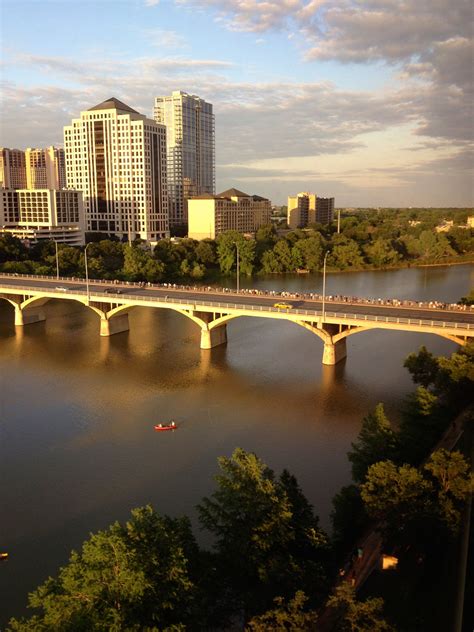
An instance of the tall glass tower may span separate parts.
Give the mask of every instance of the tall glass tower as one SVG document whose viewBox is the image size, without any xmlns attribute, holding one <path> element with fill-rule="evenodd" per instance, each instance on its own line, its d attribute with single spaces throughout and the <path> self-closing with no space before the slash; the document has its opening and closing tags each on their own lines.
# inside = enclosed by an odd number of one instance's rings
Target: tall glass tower
<svg viewBox="0 0 474 632">
<path fill-rule="evenodd" d="M 155 122 L 166 125 L 168 191 L 169 199 L 169 215 L 171 227 L 187 226 L 187 198 L 205 193 L 215 194 L 215 128 L 213 106 L 199 97 L 180 91 L 173 91 L 171 96 L 155 97 L 154 116 Z"/>
</svg>

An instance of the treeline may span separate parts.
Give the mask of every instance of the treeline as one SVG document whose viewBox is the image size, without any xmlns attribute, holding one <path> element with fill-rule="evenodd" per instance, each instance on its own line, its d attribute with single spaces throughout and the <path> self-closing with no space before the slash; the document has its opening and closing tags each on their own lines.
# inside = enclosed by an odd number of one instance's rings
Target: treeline
<svg viewBox="0 0 474 632">
<path fill-rule="evenodd" d="M 468 211 L 402 210 L 360 211 L 356 214 L 342 216 L 341 232 L 337 233 L 336 225 L 314 225 L 307 229 L 278 233 L 273 226 L 264 226 L 257 231 L 253 240 L 233 231 L 225 232 L 215 240 L 207 239 L 200 241 L 184 238 L 177 241 L 168 239 L 161 240 L 152 251 L 138 240 L 131 245 L 94 235 L 87 252 L 90 278 L 113 278 L 151 282 L 190 279 L 210 279 L 218 273 L 235 274 L 238 248 L 240 273 L 244 275 L 295 272 L 299 270 L 321 271 L 326 252 L 328 269 L 343 271 L 469 260 L 474 256 L 474 229 L 458 227 L 466 222 Z M 28 248 L 17 239 L 10 236 L 2 236 L 0 240 L 0 271 L 24 274 L 56 274 L 56 252 L 54 243 L 49 242 Z M 85 272 L 83 249 L 58 244 L 60 275 L 84 277 Z M 434 228 L 451 215 L 454 219 L 452 227 L 446 232 L 436 232 Z"/>
<path fill-rule="evenodd" d="M 472 427 L 474 420 L 474 343 L 471 342 L 450 357 L 435 357 L 424 348 L 408 356 L 404 364 L 418 388 L 406 400 L 397 425 L 389 420 L 381 403 L 363 421 L 361 430 L 348 455 L 352 468 L 353 484 L 343 488 L 333 500 L 334 510 L 332 514 L 333 544 L 341 552 L 349 550 L 355 538 L 375 522 L 383 540 L 384 550 L 399 557 L 398 574 L 385 592 L 387 610 L 399 630 L 412 630 L 414 620 L 418 629 L 450 629 L 452 621 L 436 621 L 437 617 L 446 617 L 454 598 L 448 590 L 443 577 L 451 559 L 457 554 L 456 540 L 460 532 L 465 504 L 474 488 L 469 457 L 473 438 Z M 456 437 L 464 427 L 466 460 L 459 451 L 438 450 L 427 456 L 449 427 Z M 463 410 L 462 420 L 454 424 Z"/>
<path fill-rule="evenodd" d="M 391 614 L 392 624 L 384 617 L 384 600 L 377 595 L 358 601 L 350 581 L 341 581 L 330 595 L 339 571 L 362 530 L 372 523 L 382 534 L 385 549 L 399 556 L 401 568 L 415 559 L 417 580 L 425 582 L 427 573 L 433 579 L 433 555 L 436 561 L 459 534 L 462 513 L 473 487 L 469 464 L 458 451 L 437 450 L 426 460 L 430 450 L 462 408 L 473 404 L 474 348 L 471 344 L 448 358 L 431 356 L 424 348 L 408 357 L 406 365 L 419 387 L 408 400 L 400 426 L 396 429 L 386 417 L 382 404 L 364 419 L 360 433 L 349 454 L 354 484 L 341 490 L 334 501 L 332 538 L 321 529 L 318 519 L 294 476 L 284 470 L 279 477 L 255 455 L 237 448 L 230 458 L 219 457 L 220 472 L 216 477 L 216 490 L 198 505 L 199 523 L 213 537 L 213 550 L 203 550 L 197 543 L 188 518 L 161 517 L 151 506 L 135 509 L 126 524 L 115 523 L 107 530 L 91 535 L 80 551 L 72 553 L 69 563 L 30 595 L 29 604 L 38 613 L 29 619 L 11 620 L 7 630 L 44 632 L 111 631 L 184 631 L 231 628 L 257 632 L 272 630 L 316 630 L 319 613 L 329 605 L 334 631 L 368 632 L 413 629 L 414 609 L 404 621 L 404 603 L 411 592 L 401 587 Z M 418 599 L 416 606 L 417 629 L 432 629 L 426 622 L 428 606 Z M 431 589 L 424 584 L 425 592 L 432 601 Z"/>
</svg>

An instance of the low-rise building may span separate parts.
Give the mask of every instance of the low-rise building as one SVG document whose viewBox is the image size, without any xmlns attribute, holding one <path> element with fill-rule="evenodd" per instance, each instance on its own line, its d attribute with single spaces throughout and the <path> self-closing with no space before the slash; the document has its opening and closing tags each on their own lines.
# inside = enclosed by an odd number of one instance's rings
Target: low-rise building
<svg viewBox="0 0 474 632">
<path fill-rule="evenodd" d="M 319 197 L 315 194 L 306 192 L 302 192 L 288 198 L 287 223 L 293 229 L 305 227 L 313 223 L 327 224 L 332 222 L 334 218 L 334 198 L 325 198 Z"/>
<path fill-rule="evenodd" d="M 82 197 L 82 192 L 73 190 L 39 189 L 21 189 L 17 190 L 4 189 L 0 190 L 0 232 L 12 234 L 22 239 L 35 243 L 41 240 L 53 240 L 71 245 L 83 245 L 85 241 L 84 236 L 84 215 Z"/>
<path fill-rule="evenodd" d="M 198 240 L 209 238 L 214 239 L 220 234 L 229 230 L 234 230 L 241 233 L 253 233 L 261 226 L 270 224 L 271 212 L 271 202 L 266 198 L 256 195 L 250 195 L 234 188 L 231 188 L 217 195 L 205 194 L 188 199 L 188 207 L 189 237 Z"/>
</svg>

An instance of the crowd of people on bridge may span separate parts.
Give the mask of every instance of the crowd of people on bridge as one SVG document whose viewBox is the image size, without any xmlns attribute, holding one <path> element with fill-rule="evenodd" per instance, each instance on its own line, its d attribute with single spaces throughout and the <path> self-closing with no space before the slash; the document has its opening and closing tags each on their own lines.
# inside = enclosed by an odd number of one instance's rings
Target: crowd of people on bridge
<svg viewBox="0 0 474 632">
<path fill-rule="evenodd" d="M 426 308 L 462 311 L 474 311 L 474 305 L 467 305 L 455 303 L 448 303 L 436 300 L 428 301 L 401 300 L 392 298 L 366 298 L 354 296 L 339 295 L 325 295 L 324 300 L 328 302 L 355 304 L 376 305 L 394 307 Z M 324 297 L 320 294 L 311 292 L 307 293 L 269 290 L 250 288 L 239 289 L 239 290 L 225 287 L 197 286 L 181 285 L 173 283 L 152 284 L 148 283 L 147 286 L 189 291 L 204 292 L 229 293 L 244 295 L 252 295 L 285 298 L 290 299 L 322 301 Z"/>
<path fill-rule="evenodd" d="M 312 292 L 296 292 L 280 291 L 252 288 L 243 288 L 239 289 L 214 286 L 175 284 L 177 283 L 157 283 L 114 280 L 115 281 L 91 279 L 90 282 L 104 284 L 116 284 L 136 287 L 198 292 L 231 294 L 236 295 L 251 295 L 275 298 L 282 298 L 309 301 L 321 301 L 337 303 L 368 305 L 374 305 L 392 307 L 415 308 L 474 312 L 474 305 L 459 303 L 449 303 L 437 300 L 425 301 L 417 301 L 408 299 L 382 298 L 370 298 L 342 295 L 323 295 Z M 32 276 L 15 273 L 11 275 L 7 274 L 4 276 Z M 71 281 L 84 281 L 72 276 Z"/>
</svg>

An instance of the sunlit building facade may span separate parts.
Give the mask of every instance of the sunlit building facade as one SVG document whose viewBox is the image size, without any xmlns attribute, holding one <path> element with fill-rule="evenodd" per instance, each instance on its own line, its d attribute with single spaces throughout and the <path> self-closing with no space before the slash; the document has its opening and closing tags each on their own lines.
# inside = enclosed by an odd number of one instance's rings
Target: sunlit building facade
<svg viewBox="0 0 474 632">
<path fill-rule="evenodd" d="M 187 200 L 191 197 L 205 193 L 214 194 L 215 190 L 215 125 L 212 105 L 197 96 L 174 90 L 170 96 L 155 97 L 154 118 L 156 122 L 166 126 L 167 140 L 167 164 L 170 226 L 186 226 L 188 217 Z"/>
<path fill-rule="evenodd" d="M 113 234 L 124 240 L 132 240 L 137 237 L 152 243 L 169 235 L 168 204 L 166 168 L 166 131 L 165 127 L 139 113 L 114 97 L 81 113 L 80 117 L 64 128 L 64 138 L 67 186 L 83 191 L 86 232 Z"/>
<path fill-rule="evenodd" d="M 45 189 L 3 189 L 0 193 L 0 230 L 3 234 L 8 233 L 34 244 L 43 240 L 53 240 L 71 245 L 84 245 L 84 215 L 81 191 Z"/>
<path fill-rule="evenodd" d="M 13 189 L 25 188 L 27 186 L 25 160 L 25 154 L 23 150 L 6 148 L 1 147 L 0 150 L 0 188 Z"/>
<path fill-rule="evenodd" d="M 198 240 L 209 238 L 214 239 L 227 230 L 232 230 L 242 233 L 254 233 L 260 227 L 271 223 L 271 202 L 267 199 L 257 195 L 251 195 L 232 188 L 217 195 L 205 194 L 192 198 L 188 201 L 189 237 Z"/>
<path fill-rule="evenodd" d="M 333 222 L 334 216 L 334 198 L 325 198 L 319 197 L 314 193 L 303 192 L 293 196 L 288 197 L 287 216 L 287 220 L 289 227 L 293 229 L 302 228 L 314 223 L 328 224 Z"/>
<path fill-rule="evenodd" d="M 25 153 L 26 179 L 26 188 L 31 189 L 47 188 L 50 189 L 61 189 L 66 187 L 65 158 L 64 149 L 51 146 L 45 149 L 26 148 Z"/>
</svg>

